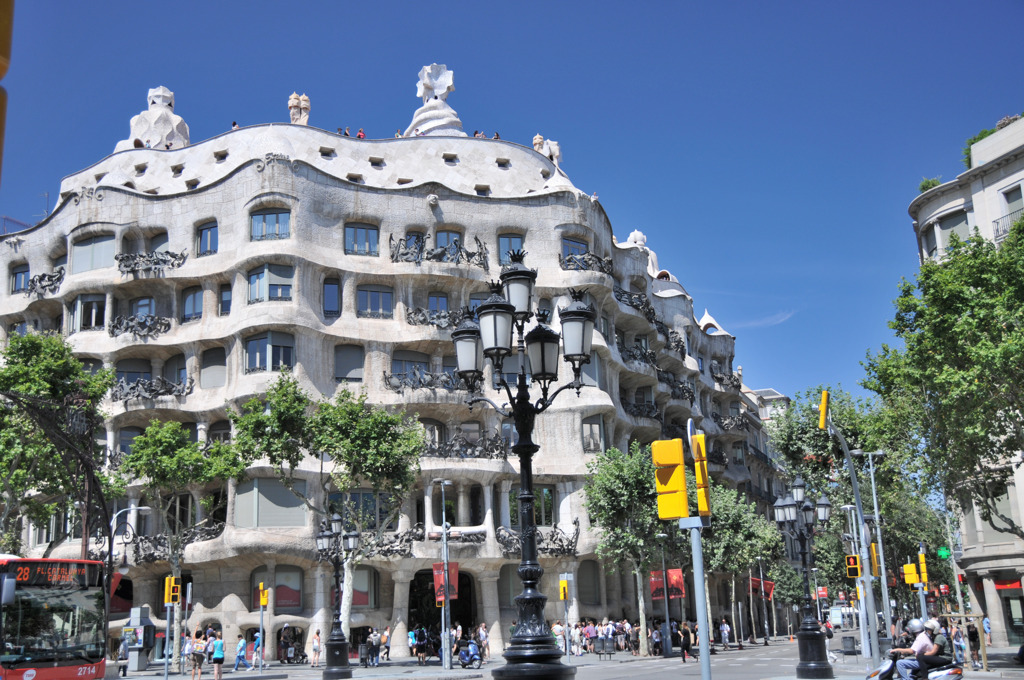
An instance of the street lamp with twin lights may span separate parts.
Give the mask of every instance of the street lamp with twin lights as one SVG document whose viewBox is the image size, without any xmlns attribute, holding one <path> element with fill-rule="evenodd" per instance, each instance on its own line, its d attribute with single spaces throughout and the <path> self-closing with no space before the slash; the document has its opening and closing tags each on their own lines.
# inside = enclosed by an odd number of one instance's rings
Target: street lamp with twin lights
<svg viewBox="0 0 1024 680">
<path fill-rule="evenodd" d="M 501 269 L 500 284 L 492 284 L 490 297 L 477 308 L 478 324 L 468 313 L 453 334 L 459 377 L 476 393 L 482 379 L 485 358 L 489 360 L 508 399 L 508 408 L 501 408 L 492 400 L 479 396 L 470 396 L 466 402 L 470 407 L 479 402 L 488 403 L 503 417 L 512 419 L 518 438 L 511 450 L 520 460 L 520 490 L 518 495 L 522 553 L 518 574 L 523 584 L 523 592 L 516 597 L 517 623 L 505 655 L 506 665 L 493 671 L 492 676 L 502 678 L 567 678 L 575 675 L 575 668 L 560 663 L 561 651 L 545 623 L 544 608 L 547 598 L 537 588 L 544 571 L 538 561 L 532 466 L 533 457 L 540 447 L 531 440 L 536 416 L 549 408 L 560 392 L 571 387 L 580 393 L 582 366 L 590 361 L 596 311 L 583 301 L 584 291 L 569 290 L 572 300 L 568 306 L 559 310 L 561 336 L 547 325 L 549 312 L 537 311 L 538 324 L 524 336 L 525 324 L 533 317 L 532 302 L 537 271 L 524 266 L 525 252 L 512 250 L 509 254 L 510 263 Z M 515 349 L 520 357 L 515 393 L 502 374 L 502 363 Z M 560 339 L 564 361 L 572 365 L 573 380 L 549 393 L 551 385 L 557 378 Z M 532 381 L 541 387 L 541 397 L 534 401 L 530 395 L 526 371 L 527 360 L 530 364 Z M 513 349 L 512 338 L 514 328 L 518 344 Z"/>
<path fill-rule="evenodd" d="M 774 505 L 775 520 L 781 532 L 793 537 L 799 542 L 804 584 L 803 620 L 797 634 L 799 661 L 796 667 L 796 677 L 802 679 L 830 679 L 834 677 L 827 656 L 826 639 L 814 614 L 810 591 L 809 557 L 816 523 L 826 524 L 831 514 L 831 504 L 823 494 L 816 505 L 805 499 L 806 484 L 797 476 L 787 497 L 778 499 Z"/>
<path fill-rule="evenodd" d="M 345 555 L 357 549 L 359 544 L 359 534 L 355 532 L 345 532 L 344 521 L 340 514 L 335 513 L 329 523 L 324 519 L 321 523 L 321 531 L 317 534 L 316 539 L 319 560 L 329 560 L 333 567 L 333 574 L 337 596 L 337 606 L 330 635 L 325 644 L 326 664 L 322 676 L 324 680 L 338 680 L 352 678 L 352 669 L 349 663 L 349 645 L 342 628 L 342 583 L 341 568 Z"/>
</svg>

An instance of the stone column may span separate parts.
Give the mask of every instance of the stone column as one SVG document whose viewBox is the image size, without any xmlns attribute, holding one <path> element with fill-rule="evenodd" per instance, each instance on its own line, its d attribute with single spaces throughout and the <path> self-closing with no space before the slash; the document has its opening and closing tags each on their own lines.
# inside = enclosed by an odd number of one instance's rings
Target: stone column
<svg viewBox="0 0 1024 680">
<path fill-rule="evenodd" d="M 435 530 L 433 514 L 433 484 L 428 482 L 424 486 L 424 529 L 425 535 Z"/>
<path fill-rule="evenodd" d="M 320 631 L 321 663 L 325 658 L 325 652 L 324 645 L 331 632 L 334 613 L 332 606 L 330 595 L 333 584 L 333 570 L 328 561 L 319 562 L 315 569 L 315 582 L 313 606 L 313 618 L 306 638 L 307 654 L 312 654 L 312 640 L 313 634 L 318 628 Z"/>
<path fill-rule="evenodd" d="M 414 523 L 415 509 L 415 501 L 413 493 L 409 493 L 403 501 L 397 522 L 397 531 L 400 532 L 410 530 Z"/>
<path fill-rule="evenodd" d="M 229 478 L 227 484 L 227 491 L 225 524 L 226 528 L 235 528 L 235 507 L 237 491 L 237 480 L 233 478 Z"/>
<path fill-rule="evenodd" d="M 201 502 L 202 498 L 202 489 L 195 487 L 190 487 L 188 491 L 192 499 L 195 510 L 195 521 L 197 524 L 203 520 L 205 515 Z"/>
<path fill-rule="evenodd" d="M 196 425 L 197 437 L 197 441 L 201 444 L 205 444 L 208 440 L 208 431 L 210 423 L 203 421 L 205 422 L 197 422 Z"/>
<path fill-rule="evenodd" d="M 990 618 L 992 646 L 997 647 L 1004 647 L 1009 645 L 1008 635 L 1006 630 L 1004 604 L 995 585 L 995 572 L 982 575 L 985 601 L 984 613 Z M 983 629 L 979 633 L 984 634 Z"/>
<path fill-rule="evenodd" d="M 108 420 L 105 424 L 106 438 L 106 447 L 109 453 L 118 450 L 117 432 L 116 431 L 112 421 Z"/>
<path fill-rule="evenodd" d="M 572 522 L 573 515 L 571 507 L 571 493 L 573 484 L 570 480 L 565 482 L 558 482 L 556 485 L 556 500 L 558 515 L 557 527 L 571 537 L 573 531 Z"/>
<path fill-rule="evenodd" d="M 613 572 L 605 571 L 605 578 L 608 582 L 607 586 L 607 590 L 605 598 L 606 610 L 602 615 L 607 615 L 609 610 L 620 611 L 621 607 L 623 589 L 622 586 L 622 577 L 632 577 L 626 570 L 621 569 L 617 569 Z"/>
<path fill-rule="evenodd" d="M 570 584 L 570 595 L 567 626 L 570 622 L 575 622 L 579 620 L 580 616 L 579 607 L 579 577 L 578 560 L 570 560 L 568 570 L 574 578 Z"/>
<path fill-rule="evenodd" d="M 598 561 L 598 574 L 599 596 L 602 617 L 607 613 L 608 603 L 608 591 L 606 573 L 604 563 L 604 561 Z"/>
<path fill-rule="evenodd" d="M 392 573 L 392 578 L 394 583 L 393 604 L 391 619 L 392 632 L 391 637 L 391 658 L 409 658 L 408 637 L 409 627 L 412 623 L 408 621 L 408 604 L 411 580 L 414 572 L 397 570 Z"/>
<path fill-rule="evenodd" d="M 151 360 L 151 374 L 154 379 L 158 376 L 162 376 L 164 367 L 166 363 L 164 359 L 155 358 Z"/>
<path fill-rule="evenodd" d="M 486 541 L 493 545 L 496 539 L 493 512 L 493 484 L 487 484 L 482 486 L 482 491 L 484 499 L 484 517 L 483 521 L 485 530 Z"/>
<path fill-rule="evenodd" d="M 482 619 L 487 625 L 489 637 L 489 653 L 492 658 L 499 657 L 504 648 L 504 638 L 505 632 L 501 624 L 499 595 L 497 585 L 498 579 L 497 575 L 489 574 L 485 576 L 479 576 L 482 605 Z"/>
<path fill-rule="evenodd" d="M 275 632 L 274 620 L 276 609 L 276 559 L 266 559 L 267 579 L 264 583 L 265 588 L 268 592 L 268 604 L 264 611 L 264 623 L 265 629 L 263 643 L 265 651 L 265 660 L 269 661 L 277 659 L 278 648 Z"/>
<path fill-rule="evenodd" d="M 499 517 L 501 526 L 510 527 L 510 506 L 509 495 L 514 481 L 510 479 L 504 479 L 499 482 Z"/>
<path fill-rule="evenodd" d="M 470 524 L 470 513 L 469 500 L 470 482 L 460 482 L 457 486 L 457 498 L 456 517 L 457 525 L 464 528 Z"/>
<path fill-rule="evenodd" d="M 105 294 L 105 301 L 104 324 L 105 328 L 110 328 L 117 311 L 116 306 L 116 302 L 113 291 L 112 289 Z M 79 320 L 79 325 L 81 324 L 81 320 Z"/>
</svg>

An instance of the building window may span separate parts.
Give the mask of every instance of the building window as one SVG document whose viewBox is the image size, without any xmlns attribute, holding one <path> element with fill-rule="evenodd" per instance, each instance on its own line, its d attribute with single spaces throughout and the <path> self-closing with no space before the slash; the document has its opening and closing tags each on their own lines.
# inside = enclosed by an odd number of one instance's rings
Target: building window
<svg viewBox="0 0 1024 680">
<path fill-rule="evenodd" d="M 30 277 L 29 265 L 25 264 L 13 268 L 11 275 L 12 293 L 17 293 L 27 291 Z"/>
<path fill-rule="evenodd" d="M 126 427 L 120 429 L 118 436 L 118 448 L 121 454 L 126 455 L 131 454 L 131 448 L 135 438 L 141 435 L 143 432 L 142 428 L 134 427 Z"/>
<path fill-rule="evenodd" d="M 149 252 L 169 252 L 169 238 L 166 232 L 162 232 L 152 236 L 149 241 Z"/>
<path fill-rule="evenodd" d="M 239 483 L 236 490 L 235 517 L 236 526 L 243 528 L 280 527 L 303 527 L 306 523 L 306 510 L 303 501 L 297 494 L 302 495 L 306 489 L 304 480 L 296 480 L 292 482 L 293 490 L 288 489 L 279 479 L 265 478 L 256 478 Z"/>
<path fill-rule="evenodd" d="M 578 588 L 577 592 L 580 603 L 594 605 L 600 604 L 600 589 L 599 585 L 600 575 L 600 570 L 598 564 L 595 560 L 582 560 L 579 566 L 577 579 L 578 581 Z"/>
<path fill-rule="evenodd" d="M 216 222 L 209 222 L 200 226 L 197 231 L 197 257 L 201 257 L 217 253 L 218 251 L 218 227 Z"/>
<path fill-rule="evenodd" d="M 582 424 L 582 434 L 583 450 L 586 452 L 601 452 L 605 450 L 604 439 L 603 417 L 599 415 L 595 415 L 583 419 Z"/>
<path fill-rule="evenodd" d="M 185 290 L 182 295 L 182 313 L 181 322 L 185 323 L 203 318 L 202 317 L 203 305 L 203 290 L 199 287 L 192 287 Z"/>
<path fill-rule="evenodd" d="M 163 370 L 163 376 L 165 380 L 174 383 L 185 383 L 188 377 L 186 360 L 184 354 L 179 354 L 166 361 Z"/>
<path fill-rule="evenodd" d="M 518 565 L 506 564 L 501 566 L 498 579 L 499 605 L 502 608 L 515 608 L 516 604 L 514 598 L 519 595 L 522 590 L 522 584 L 518 577 L 517 571 Z"/>
<path fill-rule="evenodd" d="M 562 243 L 562 251 L 563 259 L 572 256 L 580 256 L 588 252 L 589 247 L 586 242 L 568 238 L 563 238 Z"/>
<path fill-rule="evenodd" d="M 448 253 L 443 261 L 449 261 L 452 250 L 461 240 L 461 235 L 459 232 L 450 230 L 441 230 L 436 232 L 435 237 L 435 243 L 437 248 L 442 248 L 447 249 Z"/>
<path fill-rule="evenodd" d="M 354 223 L 345 225 L 345 253 L 349 255 L 378 256 L 378 246 L 379 232 L 378 227 L 368 224 Z"/>
<path fill-rule="evenodd" d="M 353 595 L 352 604 L 353 608 L 377 609 L 378 605 L 379 583 L 379 576 L 377 570 L 361 565 L 355 568 L 353 576 Z"/>
<path fill-rule="evenodd" d="M 294 276 L 294 267 L 286 265 L 267 264 L 258 269 L 252 270 L 248 273 L 249 281 L 249 304 L 258 303 L 268 299 L 272 301 L 290 301 L 292 297 L 292 280 Z"/>
<path fill-rule="evenodd" d="M 488 293 L 474 293 L 469 296 L 468 306 L 470 310 L 475 312 L 480 305 L 484 303 L 488 299 L 489 295 Z"/>
<path fill-rule="evenodd" d="M 428 297 L 428 310 L 431 312 L 447 312 L 449 308 L 448 305 L 448 296 L 443 293 L 431 293 Z"/>
<path fill-rule="evenodd" d="M 118 362 L 116 366 L 116 379 L 119 381 L 123 380 L 127 383 L 131 384 L 140 380 L 152 380 L 151 368 L 151 364 L 148 360 L 142 359 L 125 359 Z"/>
<path fill-rule="evenodd" d="M 107 234 L 85 238 L 74 243 L 72 247 L 72 273 L 79 273 L 115 265 L 114 254 L 115 243 L 113 234 Z"/>
<path fill-rule="evenodd" d="M 284 367 L 294 367 L 294 337 L 290 334 L 278 332 L 268 332 L 246 339 L 246 364 L 245 373 L 254 373 L 268 370 L 277 371 Z"/>
<path fill-rule="evenodd" d="M 231 307 L 232 290 L 230 284 L 224 284 L 220 286 L 218 298 L 218 314 L 222 316 L 230 315 Z"/>
<path fill-rule="evenodd" d="M 424 373 L 429 370 L 429 356 L 424 353 L 406 350 L 396 350 L 393 355 L 392 360 L 392 374 L 411 374 L 418 369 Z"/>
<path fill-rule="evenodd" d="M 133 316 L 151 316 L 155 314 L 155 303 L 153 297 L 140 297 L 131 301 L 130 306 L 130 311 Z"/>
<path fill-rule="evenodd" d="M 551 485 L 537 485 L 534 489 L 535 494 L 534 507 L 534 518 L 537 526 L 552 526 L 556 523 L 555 516 L 555 487 Z M 518 488 L 514 488 L 509 491 L 510 509 L 510 520 L 512 528 L 518 528 L 520 523 L 520 515 L 518 503 Z"/>
<path fill-rule="evenodd" d="M 926 225 L 922 232 L 922 244 L 926 257 L 934 257 L 937 252 L 937 245 L 934 225 Z"/>
<path fill-rule="evenodd" d="M 513 446 L 517 444 L 519 439 L 518 431 L 515 429 L 514 422 L 510 419 L 503 419 L 500 426 L 500 432 L 502 437 L 508 446 Z"/>
<path fill-rule="evenodd" d="M 345 494 L 346 501 L 342 503 L 342 494 L 335 493 L 330 495 L 329 502 L 332 512 L 336 512 L 347 518 L 346 523 L 354 530 L 357 522 L 362 530 L 375 530 L 378 524 L 386 521 L 391 508 L 391 498 L 389 494 L 370 490 L 355 490 Z M 394 517 L 384 529 L 389 530 L 395 530 Z"/>
<path fill-rule="evenodd" d="M 651 386 L 640 386 L 635 391 L 635 395 L 634 400 L 636 404 L 654 404 L 653 389 Z"/>
<path fill-rule="evenodd" d="M 358 383 L 363 381 L 364 349 L 361 345 L 337 345 L 334 350 L 335 378 L 336 382 L 349 382 Z"/>
<path fill-rule="evenodd" d="M 697 357 L 698 367 L 699 372 L 703 374 L 705 366 L 705 357 L 702 355 Z"/>
<path fill-rule="evenodd" d="M 105 305 L 106 299 L 104 295 L 80 295 L 76 300 L 72 325 L 73 331 L 103 330 L 105 322 Z"/>
<path fill-rule="evenodd" d="M 340 280 L 337 278 L 328 278 L 324 280 L 323 289 L 323 314 L 325 318 L 332 318 L 339 317 L 341 308 L 340 289 Z"/>
<path fill-rule="evenodd" d="M 226 420 L 222 420 L 214 423 L 209 427 L 207 434 L 207 441 L 225 443 L 230 443 L 231 439 L 231 426 L 230 422 Z"/>
<path fill-rule="evenodd" d="M 950 235 L 955 234 L 961 241 L 965 241 L 970 237 L 971 233 L 966 212 L 957 212 L 957 213 L 947 216 L 939 220 L 939 227 L 944 233 L 944 243 L 948 244 L 950 240 Z"/>
<path fill-rule="evenodd" d="M 499 389 L 501 385 L 501 377 L 510 386 L 515 390 L 515 386 L 517 385 L 521 359 L 525 360 L 525 369 L 527 386 L 531 384 L 531 376 L 532 374 L 528 356 L 518 354 L 514 354 L 506 357 L 503 362 L 501 373 L 495 372 L 493 376 L 493 383 L 494 389 Z"/>
<path fill-rule="evenodd" d="M 357 296 L 358 308 L 357 316 L 365 318 L 393 318 L 393 294 L 391 288 L 377 285 L 358 286 Z"/>
<path fill-rule="evenodd" d="M 267 209 L 254 212 L 250 217 L 250 232 L 252 241 L 256 241 L 286 239 L 290 237 L 290 212 L 282 209 Z"/>
<path fill-rule="evenodd" d="M 28 326 L 26 320 L 20 321 L 9 323 L 8 330 L 10 334 L 16 334 L 23 337 L 27 334 L 28 330 Z"/>
<path fill-rule="evenodd" d="M 479 441 L 481 437 L 482 427 L 480 421 L 464 421 L 457 428 L 461 434 L 468 442 L 473 443 Z"/>
<path fill-rule="evenodd" d="M 498 236 L 499 248 L 499 264 L 506 265 L 510 263 L 509 253 L 512 251 L 521 251 L 524 247 L 523 236 L 516 234 L 504 234 Z"/>
<path fill-rule="evenodd" d="M 223 387 L 226 383 L 226 350 L 222 347 L 216 347 L 205 350 L 202 354 L 201 358 L 200 381 L 200 389 Z"/>
<path fill-rule="evenodd" d="M 606 383 L 603 366 L 600 357 L 593 353 L 588 363 L 582 365 L 581 378 L 584 385 L 589 385 L 596 386 L 602 390 L 606 390 Z"/>
<path fill-rule="evenodd" d="M 634 344 L 644 351 L 649 351 L 649 339 L 647 335 L 636 335 L 634 340 Z"/>
</svg>

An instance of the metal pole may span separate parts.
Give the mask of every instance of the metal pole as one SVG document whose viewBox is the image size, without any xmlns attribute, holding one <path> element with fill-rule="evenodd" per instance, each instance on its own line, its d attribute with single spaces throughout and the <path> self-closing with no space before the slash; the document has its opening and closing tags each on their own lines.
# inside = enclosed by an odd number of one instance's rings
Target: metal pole
<svg viewBox="0 0 1024 680">
<path fill-rule="evenodd" d="M 814 567 L 811 571 L 814 579 L 815 597 L 817 612 L 818 621 L 822 621 L 822 614 L 821 610 L 820 599 L 818 595 L 818 588 L 816 578 L 816 573 L 819 569 Z"/>
<path fill-rule="evenodd" d="M 695 608 L 697 617 L 699 660 L 701 668 L 701 680 L 711 680 L 711 674 L 709 624 L 707 612 L 707 595 L 704 583 L 704 571 L 700 528 L 702 524 L 700 517 L 679 519 L 679 529 L 689 528 L 690 532 L 694 579 Z"/>
<path fill-rule="evenodd" d="M 927 583 L 922 582 L 917 584 L 921 611 L 921 618 L 925 621 L 928 617 L 927 603 L 926 596 L 926 591 Z M 919 564 L 920 562 L 920 556 L 925 554 L 924 542 L 919 542 Z"/>
<path fill-rule="evenodd" d="M 864 515 L 856 469 L 853 463 L 851 453 L 844 436 L 834 425 L 829 415 L 826 422 L 830 432 L 835 435 L 840 443 L 851 480 L 851 485 L 853 490 L 857 516 L 860 525 L 862 535 L 870 535 L 864 524 Z M 878 646 L 877 620 L 875 607 L 873 590 L 870 586 L 870 579 L 866 579 L 868 587 L 864 594 L 863 607 L 868 618 L 868 629 L 875 644 L 870 645 L 870 653 L 866 646 L 863 653 L 865 657 L 871 656 L 874 667 L 880 664 L 880 652 Z M 861 565 L 870 564 L 866 546 L 862 542 L 860 547 Z"/>
<path fill-rule="evenodd" d="M 262 592 L 261 592 L 260 615 L 260 622 L 259 635 L 260 639 L 259 654 L 259 675 L 263 675 L 263 660 L 265 656 L 265 649 L 266 645 L 264 623 L 264 607 L 262 601 Z M 341 597 L 340 591 L 338 594 L 339 601 Z M 255 664 L 258 660 L 254 658 L 253 660 Z M 335 567 L 335 575 L 337 575 L 337 570 Z"/>
<path fill-rule="evenodd" d="M 173 649 L 172 629 L 171 622 L 173 605 L 170 603 L 165 603 L 166 615 L 166 628 L 164 650 L 164 680 L 167 680 L 169 676 L 169 659 Z"/>
<path fill-rule="evenodd" d="M 442 499 L 442 559 L 444 572 L 443 577 L 444 597 L 442 611 L 442 642 L 443 646 L 442 655 L 443 667 L 447 670 L 452 669 L 451 651 L 452 643 L 450 639 L 450 620 L 449 601 L 450 589 L 448 569 L 448 525 L 446 519 L 446 507 L 445 484 L 443 479 L 440 484 Z"/>
<path fill-rule="evenodd" d="M 662 656 L 666 658 L 670 656 L 671 650 L 671 638 L 669 622 L 669 596 L 667 572 L 665 566 L 664 544 L 663 543 L 661 548 L 662 566 L 663 589 L 664 619 L 662 627 Z"/>
<path fill-rule="evenodd" d="M 876 528 L 877 546 L 877 552 L 879 560 L 879 574 L 885 621 L 885 630 L 879 636 L 879 644 L 886 647 L 883 651 L 887 652 L 892 643 L 889 633 L 889 628 L 892 622 L 892 615 L 887 583 L 887 573 L 885 564 L 881 522 L 878 504 L 873 461 L 875 456 L 882 452 L 867 452 L 872 487 L 873 505 Z M 888 640 L 888 643 L 882 643 L 883 639 Z"/>
<path fill-rule="evenodd" d="M 759 573 L 761 584 L 760 590 L 762 609 L 762 616 L 764 632 L 764 645 L 768 647 L 769 641 L 769 626 L 767 616 L 767 609 L 765 599 L 765 592 L 763 572 L 761 557 L 758 557 Z"/>
<path fill-rule="evenodd" d="M 959 613 L 962 615 L 966 614 L 964 607 L 963 597 L 960 586 L 959 573 L 954 552 L 953 538 L 950 525 L 949 514 L 946 513 L 945 520 L 950 553 L 950 564 L 953 575 L 954 588 L 956 589 L 958 608 Z M 964 651 L 964 663 L 967 664 L 971 658 L 971 651 L 970 642 L 967 635 L 966 626 L 967 618 L 960 618 L 960 624 L 963 639 L 967 645 Z"/>
</svg>

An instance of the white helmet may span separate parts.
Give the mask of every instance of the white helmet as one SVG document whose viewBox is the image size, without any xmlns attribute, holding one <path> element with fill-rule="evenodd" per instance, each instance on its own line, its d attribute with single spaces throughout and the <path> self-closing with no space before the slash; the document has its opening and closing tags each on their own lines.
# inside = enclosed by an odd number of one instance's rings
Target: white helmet
<svg viewBox="0 0 1024 680">
<path fill-rule="evenodd" d="M 914 618 L 907 622 L 906 629 L 907 633 L 908 632 L 915 635 L 920 634 L 924 629 L 924 623 L 918 618 Z"/>
</svg>

